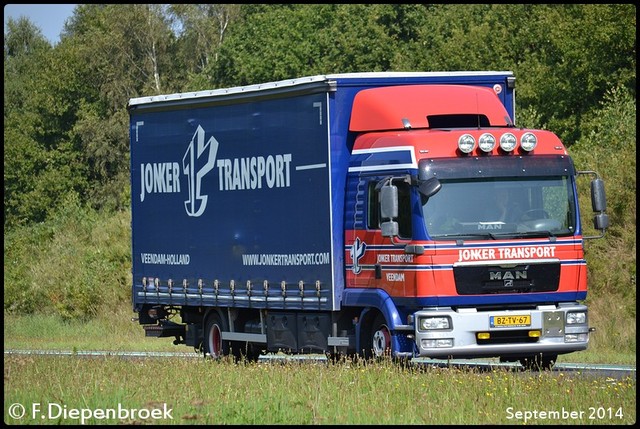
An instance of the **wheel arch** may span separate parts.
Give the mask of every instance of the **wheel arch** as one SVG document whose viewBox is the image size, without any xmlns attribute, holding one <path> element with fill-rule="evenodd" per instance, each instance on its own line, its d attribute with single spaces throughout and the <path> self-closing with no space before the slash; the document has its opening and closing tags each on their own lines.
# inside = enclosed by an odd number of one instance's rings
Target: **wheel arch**
<svg viewBox="0 0 640 429">
<path fill-rule="evenodd" d="M 386 291 L 379 289 L 354 289 L 346 292 L 345 303 L 349 303 L 358 304 L 361 308 L 356 326 L 356 350 L 358 354 L 362 354 L 364 348 L 368 347 L 369 335 L 378 316 L 380 315 L 385 318 L 385 323 L 390 332 L 391 336 L 392 349 L 404 355 L 408 353 L 413 353 L 413 346 L 408 343 L 406 335 L 397 329 L 400 325 L 404 325 L 399 312 L 393 300 Z"/>
<path fill-rule="evenodd" d="M 344 291 L 343 296 L 343 301 L 345 306 L 353 306 L 362 308 L 359 319 L 359 323 L 368 317 L 366 314 L 371 311 L 376 310 L 383 314 L 391 330 L 395 330 L 398 325 L 404 325 L 400 313 L 390 295 L 385 291 L 381 289 L 360 289 L 353 288 Z"/>
<path fill-rule="evenodd" d="M 228 318 L 225 312 L 222 308 L 218 307 L 209 307 L 205 312 L 202 318 L 202 325 L 203 329 L 205 328 L 208 320 L 214 315 L 218 316 L 221 321 L 224 325 L 225 329 L 229 330 L 228 329 Z"/>
</svg>

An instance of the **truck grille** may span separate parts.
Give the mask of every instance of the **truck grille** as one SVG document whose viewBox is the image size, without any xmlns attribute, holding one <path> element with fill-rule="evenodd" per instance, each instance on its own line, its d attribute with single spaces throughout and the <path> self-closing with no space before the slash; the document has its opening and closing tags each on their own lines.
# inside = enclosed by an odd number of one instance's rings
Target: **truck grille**
<svg viewBox="0 0 640 429">
<path fill-rule="evenodd" d="M 498 266 L 463 266 L 454 268 L 454 275 L 457 293 L 461 295 L 529 293 L 534 292 L 550 292 L 558 290 L 560 274 L 560 263 L 544 263 L 542 264 L 524 264 L 506 268 Z"/>
</svg>

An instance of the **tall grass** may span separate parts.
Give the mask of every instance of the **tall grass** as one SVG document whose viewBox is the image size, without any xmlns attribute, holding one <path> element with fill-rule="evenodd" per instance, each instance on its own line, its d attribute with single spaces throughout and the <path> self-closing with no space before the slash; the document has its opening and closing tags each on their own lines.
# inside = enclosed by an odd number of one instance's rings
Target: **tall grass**
<svg viewBox="0 0 640 429">
<path fill-rule="evenodd" d="M 5 316 L 4 331 L 4 350 L 12 349 L 37 350 L 70 350 L 93 351 L 99 350 L 116 351 L 164 351 L 187 352 L 194 350 L 183 346 L 178 347 L 172 344 L 172 339 L 166 337 L 161 339 L 145 337 L 144 331 L 137 321 L 131 322 L 134 314 L 129 306 L 120 305 L 114 308 L 111 313 L 103 313 L 89 320 L 64 320 L 54 314 L 40 315 L 42 314 L 16 316 L 16 315 Z"/>
<path fill-rule="evenodd" d="M 5 422 L 25 424 L 126 423 L 187 424 L 524 424 L 631 424 L 636 420 L 636 378 L 614 379 L 586 377 L 575 373 L 543 373 L 496 370 L 488 372 L 441 368 L 403 368 L 387 360 L 379 363 L 345 362 L 323 364 L 304 362 L 234 364 L 228 361 L 206 361 L 202 359 L 146 359 L 5 356 Z M 144 418 L 106 419 L 89 418 L 85 421 L 62 415 L 53 418 L 32 412 L 36 403 L 36 409 L 47 409 L 52 402 L 56 411 L 63 406 L 67 409 L 169 409 L 171 413 L 155 420 Z M 7 408 L 17 402 L 28 410 L 22 419 L 12 418 Z"/>
<path fill-rule="evenodd" d="M 4 310 L 18 314 L 46 313 L 59 315 L 64 320 L 89 320 L 103 311 L 110 311 L 116 304 L 130 300 L 130 269 L 131 265 L 130 248 L 130 212 L 100 213 L 82 205 L 77 196 L 70 194 L 55 213 L 51 220 L 45 223 L 15 228 L 7 232 L 4 241 L 5 266 L 4 279 Z"/>
</svg>

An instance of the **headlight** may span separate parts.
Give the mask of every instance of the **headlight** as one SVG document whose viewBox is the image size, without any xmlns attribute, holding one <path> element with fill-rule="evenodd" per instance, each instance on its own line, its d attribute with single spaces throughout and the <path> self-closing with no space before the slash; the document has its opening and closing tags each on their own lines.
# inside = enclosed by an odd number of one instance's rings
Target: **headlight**
<svg viewBox="0 0 640 429">
<path fill-rule="evenodd" d="M 451 325 L 449 317 L 443 316 L 438 316 L 434 317 L 424 317 L 419 319 L 419 330 L 439 330 L 450 329 Z"/>
<path fill-rule="evenodd" d="M 537 138 L 533 133 L 529 132 L 528 132 L 524 134 L 523 134 L 520 140 L 520 144 L 523 150 L 527 151 L 528 152 L 532 151 L 536 146 L 537 144 Z"/>
<path fill-rule="evenodd" d="M 587 315 L 586 312 L 568 312 L 567 315 L 566 321 L 567 325 L 580 324 L 585 324 L 587 319 Z"/>
<path fill-rule="evenodd" d="M 496 140 L 494 136 L 489 133 L 485 133 L 480 136 L 478 143 L 479 147 L 482 151 L 487 153 L 492 151 L 494 148 L 496 144 Z"/>
<path fill-rule="evenodd" d="M 513 151 L 515 149 L 517 142 L 517 140 L 514 134 L 510 133 L 506 133 L 501 136 L 500 141 L 500 146 L 504 151 L 509 152 Z"/>
<path fill-rule="evenodd" d="M 476 142 L 473 136 L 469 134 L 464 134 L 459 138 L 458 142 L 458 146 L 461 152 L 465 153 L 466 154 L 472 152 L 475 147 Z"/>
</svg>

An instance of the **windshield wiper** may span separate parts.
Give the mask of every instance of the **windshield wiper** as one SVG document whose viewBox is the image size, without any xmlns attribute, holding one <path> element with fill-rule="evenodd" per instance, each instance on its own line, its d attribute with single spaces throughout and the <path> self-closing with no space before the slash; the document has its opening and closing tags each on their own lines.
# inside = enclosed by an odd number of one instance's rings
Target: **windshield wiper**
<svg viewBox="0 0 640 429">
<path fill-rule="evenodd" d="M 434 235 L 431 237 L 436 239 L 443 238 L 452 238 L 454 237 L 458 239 L 467 238 L 479 238 L 483 239 L 490 238 L 494 240 L 497 240 L 497 235 L 489 232 L 483 233 L 462 233 L 444 234 Z"/>
<path fill-rule="evenodd" d="M 547 230 L 542 230 L 538 231 L 533 231 L 515 232 L 517 231 L 509 232 L 504 232 L 493 234 L 495 240 L 497 236 L 498 237 L 503 238 L 507 237 L 520 238 L 543 237 L 547 237 L 551 239 L 551 241 L 555 241 L 556 235 L 551 232 Z"/>
</svg>

